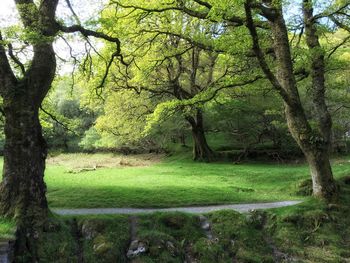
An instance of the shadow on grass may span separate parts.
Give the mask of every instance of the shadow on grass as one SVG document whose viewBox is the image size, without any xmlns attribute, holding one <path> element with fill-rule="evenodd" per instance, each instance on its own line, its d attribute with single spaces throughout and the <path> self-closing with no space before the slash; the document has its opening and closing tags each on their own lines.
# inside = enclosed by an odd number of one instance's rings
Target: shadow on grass
<svg viewBox="0 0 350 263">
<path fill-rule="evenodd" d="M 194 205 L 208 205 L 217 204 L 240 203 L 275 201 L 285 199 L 296 199 L 287 194 L 275 192 L 269 192 L 267 193 L 248 188 L 231 187 L 221 188 L 215 187 L 197 188 L 183 187 L 156 187 L 152 189 L 140 187 L 67 187 L 53 191 L 49 188 L 48 197 L 50 207 L 69 208 L 87 208 L 110 207 L 134 207 L 138 208 L 151 207 L 157 208 L 162 207 L 172 207 Z"/>
</svg>

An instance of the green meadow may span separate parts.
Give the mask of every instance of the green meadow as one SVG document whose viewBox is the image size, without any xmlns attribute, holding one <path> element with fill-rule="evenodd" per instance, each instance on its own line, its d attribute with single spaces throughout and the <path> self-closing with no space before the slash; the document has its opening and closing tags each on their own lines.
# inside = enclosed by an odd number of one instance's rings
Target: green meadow
<svg viewBox="0 0 350 263">
<path fill-rule="evenodd" d="M 245 163 L 241 164 L 225 163 L 195 163 L 183 157 L 154 158 L 148 155 L 148 160 L 139 160 L 133 156 L 128 157 L 109 154 L 98 154 L 94 155 L 82 154 L 66 154 L 49 159 L 45 177 L 48 189 L 47 195 L 50 207 L 69 208 L 130 207 L 163 207 L 218 204 L 259 202 L 300 199 L 304 197 L 297 194 L 299 185 L 309 178 L 308 167 L 303 164 L 281 164 Z M 338 179 L 350 174 L 350 157 L 333 160 L 333 168 L 335 176 Z"/>
</svg>

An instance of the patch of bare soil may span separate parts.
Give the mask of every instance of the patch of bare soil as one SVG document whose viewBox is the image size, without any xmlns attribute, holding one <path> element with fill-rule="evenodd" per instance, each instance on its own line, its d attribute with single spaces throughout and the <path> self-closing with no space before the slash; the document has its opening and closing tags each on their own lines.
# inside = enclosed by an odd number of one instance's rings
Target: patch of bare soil
<svg viewBox="0 0 350 263">
<path fill-rule="evenodd" d="M 132 167 L 138 167 L 149 166 L 160 162 L 164 157 L 164 155 L 158 154 L 140 154 L 136 155 L 104 154 L 92 154 L 77 153 L 73 154 L 62 154 L 55 156 L 49 156 L 47 160 L 47 165 L 55 165 L 62 166 L 66 167 L 68 172 L 75 173 L 90 171 L 96 170 L 100 168 L 109 168 Z"/>
</svg>

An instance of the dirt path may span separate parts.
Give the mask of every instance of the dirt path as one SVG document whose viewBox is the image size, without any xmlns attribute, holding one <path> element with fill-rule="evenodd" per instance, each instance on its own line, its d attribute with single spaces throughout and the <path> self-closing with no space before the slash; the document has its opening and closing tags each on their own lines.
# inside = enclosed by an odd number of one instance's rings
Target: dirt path
<svg viewBox="0 0 350 263">
<path fill-rule="evenodd" d="M 237 211 L 242 213 L 247 212 L 251 210 L 276 208 L 294 205 L 301 203 L 303 201 L 282 201 L 278 202 L 262 203 L 238 204 L 224 205 L 202 206 L 185 207 L 167 208 L 90 208 L 70 209 L 66 209 L 52 208 L 51 210 L 56 213 L 60 215 L 85 215 L 108 214 L 140 214 L 144 213 L 165 212 L 175 212 L 173 211 L 181 212 L 197 214 L 201 214 L 215 211 L 228 209 Z"/>
</svg>

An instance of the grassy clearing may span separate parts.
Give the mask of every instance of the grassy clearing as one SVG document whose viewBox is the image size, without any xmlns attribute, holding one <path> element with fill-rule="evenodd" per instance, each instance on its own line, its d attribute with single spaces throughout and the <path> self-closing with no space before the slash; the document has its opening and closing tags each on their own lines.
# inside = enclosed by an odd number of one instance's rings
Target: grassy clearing
<svg viewBox="0 0 350 263">
<path fill-rule="evenodd" d="M 48 164 L 46 179 L 48 187 L 48 199 L 51 207 L 89 208 L 96 207 L 162 207 L 227 203 L 258 202 L 294 199 L 301 198 L 295 194 L 299 182 L 309 178 L 308 168 L 304 165 L 252 164 L 244 164 L 238 165 L 227 163 L 216 163 L 212 164 L 202 163 L 195 163 L 187 159 L 171 158 L 160 163 L 156 163 L 150 166 L 132 167 L 101 168 L 96 170 L 77 173 L 69 173 L 70 166 L 63 163 L 59 165 Z M 337 178 L 350 174 L 350 166 L 349 157 L 338 161 L 333 165 L 334 173 Z M 81 163 L 80 156 L 72 156 L 70 162 Z"/>
<path fill-rule="evenodd" d="M 123 158 L 126 163 L 136 157 L 115 157 L 107 154 L 90 155 L 70 154 L 55 157 L 47 162 L 46 180 L 48 188 L 48 200 L 51 207 L 73 208 L 124 207 L 170 207 L 177 206 L 253 202 L 257 202 L 300 199 L 296 192 L 300 182 L 309 178 L 309 173 L 306 165 L 248 163 L 237 165 L 229 163 L 194 163 L 186 156 L 168 158 L 161 162 L 151 157 L 148 164 L 153 163 L 153 165 L 143 166 L 120 166 L 109 168 L 98 168 L 94 170 L 74 173 L 70 172 L 77 167 L 84 167 L 88 164 L 102 163 L 104 159 L 108 163 Z M 350 157 L 335 160 L 333 165 L 334 175 L 339 178 L 350 174 Z"/>
<path fill-rule="evenodd" d="M 342 190 L 339 203 L 328 205 L 309 197 L 300 205 L 247 214 L 239 214 L 233 211 L 223 211 L 207 214 L 215 240 L 209 240 L 201 228 L 198 216 L 180 213 L 157 213 L 150 215 L 139 215 L 137 237 L 147 245 L 147 252 L 134 260 L 139 263 L 158 262 L 183 262 L 188 254 L 201 263 L 258 262 L 350 262 L 350 187 L 349 183 L 350 163 L 348 157 L 333 161 L 333 168 Z M 203 163 L 194 163 L 185 158 L 173 157 L 149 166 L 102 168 L 87 172 L 71 173 L 72 167 L 63 161 L 58 164 L 49 164 L 46 176 L 50 206 L 75 207 L 141 206 L 165 206 L 260 201 L 302 198 L 296 194 L 300 182 L 309 178 L 307 166 L 303 165 L 286 165 L 250 163 L 238 165 L 226 163 L 207 164 Z M 39 254 L 42 262 L 79 262 L 83 258 L 84 262 L 128 262 L 126 255 L 130 241 L 129 216 L 106 216 L 53 217 L 41 237 Z M 0 234 L 10 237 L 13 226 L 10 221 L 0 220 Z M 69 155 L 73 158 L 67 161 L 80 163 L 86 156 Z M 167 246 L 169 240 L 173 246 Z M 346 184 L 344 178 L 348 178 Z"/>
</svg>

